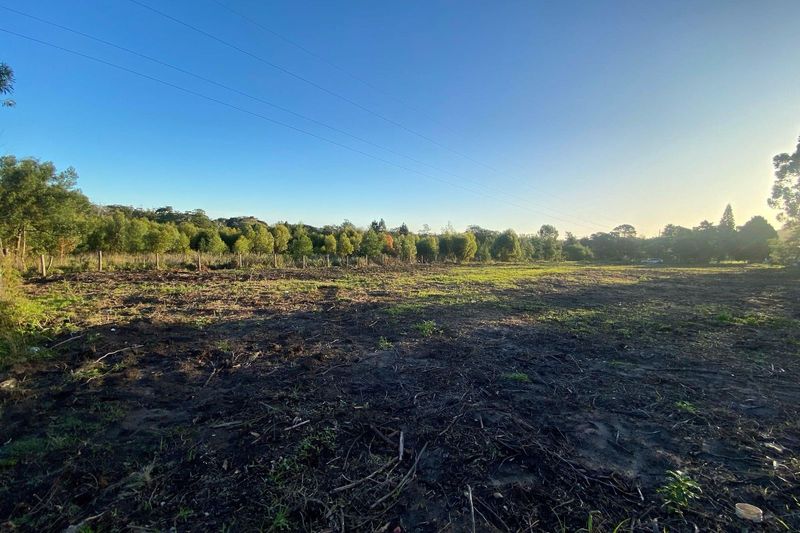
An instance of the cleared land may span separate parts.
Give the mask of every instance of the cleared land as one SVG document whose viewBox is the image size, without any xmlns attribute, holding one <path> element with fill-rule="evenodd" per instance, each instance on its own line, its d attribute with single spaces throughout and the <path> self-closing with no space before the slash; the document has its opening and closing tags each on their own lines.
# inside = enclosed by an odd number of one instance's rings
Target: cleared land
<svg viewBox="0 0 800 533">
<path fill-rule="evenodd" d="M 614 531 L 636 531 L 739 530 L 745 524 L 734 516 L 734 503 L 747 502 L 763 508 L 767 520 L 751 530 L 800 530 L 800 272 L 766 268 L 665 268 L 545 266 L 492 266 L 488 267 L 422 267 L 406 270 L 306 270 L 255 272 L 124 272 L 78 275 L 26 286 L 62 334 L 43 343 L 36 360 L 0 370 L 0 523 L 10 530 L 61 530 L 73 523 L 96 532 L 137 526 L 145 530 L 472 531 Z M 690 489 L 668 476 L 669 470 L 681 470 L 700 487 L 685 509 L 676 501 Z"/>
</svg>

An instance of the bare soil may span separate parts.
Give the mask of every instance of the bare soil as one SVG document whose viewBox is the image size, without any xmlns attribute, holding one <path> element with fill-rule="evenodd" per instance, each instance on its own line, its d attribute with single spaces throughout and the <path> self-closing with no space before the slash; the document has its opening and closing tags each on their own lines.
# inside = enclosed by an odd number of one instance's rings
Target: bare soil
<svg viewBox="0 0 800 533">
<path fill-rule="evenodd" d="M 461 275 L 466 266 L 350 271 L 317 269 L 255 273 L 130 272 L 85 274 L 30 284 L 29 293 L 39 296 L 66 293 L 81 295 L 74 332 L 48 342 L 52 356 L 0 371 L 0 530 L 18 531 L 165 531 L 613 531 L 800 531 L 800 273 L 791 270 L 735 267 L 707 269 L 636 268 L 575 268 L 492 281 Z M 658 489 L 668 482 L 668 470 L 681 470 L 703 490 L 686 508 L 671 511 Z M 765 511 L 763 524 L 745 523 L 733 513 L 736 502 L 752 503 Z"/>
</svg>

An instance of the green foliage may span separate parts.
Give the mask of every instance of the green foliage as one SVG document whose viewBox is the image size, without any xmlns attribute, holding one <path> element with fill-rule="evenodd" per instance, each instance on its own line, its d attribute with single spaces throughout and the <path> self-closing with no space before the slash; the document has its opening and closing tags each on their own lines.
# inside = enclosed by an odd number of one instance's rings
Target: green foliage
<svg viewBox="0 0 800 533">
<path fill-rule="evenodd" d="M 14 74 L 12 68 L 8 65 L 4 63 L 0 63 L 0 94 L 6 95 L 13 92 L 14 78 Z M 0 106 L 5 107 L 13 107 L 16 103 L 11 99 L 6 99 L 1 101 L 0 102 Z"/>
<path fill-rule="evenodd" d="M 364 235 L 360 248 L 360 253 L 365 256 L 370 257 L 377 257 L 384 251 L 385 241 L 383 234 L 379 233 L 372 229 L 369 229 Z"/>
<path fill-rule="evenodd" d="M 159 224 L 151 221 L 148 229 L 143 238 L 144 242 L 144 250 L 153 253 L 164 253 L 168 251 L 183 252 L 187 250 L 189 245 L 188 237 L 182 236 L 177 227 L 173 223 Z"/>
<path fill-rule="evenodd" d="M 335 255 L 337 251 L 337 241 L 336 237 L 332 234 L 327 234 L 324 238 L 323 251 L 327 254 Z"/>
<path fill-rule="evenodd" d="M 789 223 L 800 223 L 800 137 L 795 150 L 792 154 L 786 153 L 778 154 L 773 159 L 773 165 L 775 169 L 775 179 L 771 197 L 768 201 L 770 206 L 782 210 L 778 216 L 779 220 Z"/>
<path fill-rule="evenodd" d="M 298 259 L 309 256 L 313 253 L 313 244 L 310 238 L 303 231 L 299 231 L 291 241 L 289 247 L 290 252 L 295 259 Z"/>
<path fill-rule="evenodd" d="M 423 258 L 423 260 L 430 262 L 435 260 L 439 252 L 439 241 L 436 236 L 430 235 L 420 238 L 416 244 L 417 255 Z"/>
<path fill-rule="evenodd" d="M 698 410 L 692 403 L 684 400 L 680 400 L 675 402 L 675 406 L 680 410 L 692 414 L 697 414 Z"/>
<path fill-rule="evenodd" d="M 339 236 L 337 247 L 339 254 L 344 257 L 348 257 L 353 254 L 355 248 L 347 234 L 343 232 Z"/>
<path fill-rule="evenodd" d="M 394 240 L 398 255 L 403 260 L 409 262 L 414 262 L 417 254 L 417 239 L 415 235 L 406 233 L 408 234 L 401 234 Z"/>
<path fill-rule="evenodd" d="M 232 247 L 232 251 L 236 253 L 249 253 L 252 248 L 252 244 L 250 240 L 246 237 L 240 234 L 234 242 Z"/>
<path fill-rule="evenodd" d="M 667 470 L 668 482 L 656 490 L 662 496 L 668 509 L 674 513 L 682 514 L 684 510 L 688 508 L 692 500 L 698 499 L 702 491 L 700 486 L 682 471 Z"/>
<path fill-rule="evenodd" d="M 522 251 L 520 244 L 520 239 L 514 230 L 508 229 L 497 237 L 493 244 L 492 251 L 492 256 L 501 261 L 513 261 L 521 259 Z"/>
<path fill-rule="evenodd" d="M 30 158 L 19 160 L 12 156 L 2 156 L 0 160 L 0 242 L 0 248 L 6 247 L 10 240 L 14 241 L 17 255 L 25 255 L 28 251 L 47 252 L 71 251 L 79 241 L 84 229 L 90 206 L 88 199 L 76 188 L 77 174 L 72 168 L 57 173 L 54 164 Z"/>
<path fill-rule="evenodd" d="M 589 247 L 582 244 L 570 233 L 567 233 L 566 239 L 562 247 L 562 252 L 565 259 L 569 261 L 585 261 L 593 258 L 594 255 Z"/>
<path fill-rule="evenodd" d="M 452 241 L 452 250 L 455 257 L 459 262 L 466 262 L 470 261 L 474 258 L 477 251 L 477 242 L 474 234 L 468 232 L 453 236 Z"/>
<path fill-rule="evenodd" d="M 226 252 L 229 249 L 221 238 L 219 232 L 215 229 L 201 229 L 195 236 L 192 242 L 192 248 L 204 253 L 219 254 Z"/>
<path fill-rule="evenodd" d="M 392 348 L 393 347 L 393 343 L 387 339 L 385 337 L 381 336 L 378 341 L 378 348 L 382 350 L 387 350 Z"/>
<path fill-rule="evenodd" d="M 280 254 L 285 253 L 288 249 L 288 245 L 291 238 L 291 234 L 287 226 L 283 224 L 277 224 L 272 228 L 274 247 L 274 252 Z"/>
<path fill-rule="evenodd" d="M 414 325 L 414 328 L 419 332 L 422 337 L 428 337 L 432 336 L 440 331 L 435 321 L 431 320 L 427 320 Z"/>
<path fill-rule="evenodd" d="M 520 372 L 514 372 L 510 373 L 503 374 L 504 378 L 509 380 L 524 383 L 530 382 L 530 377 L 526 373 Z"/>
<path fill-rule="evenodd" d="M 543 225 L 537 233 L 538 243 L 536 257 L 543 260 L 552 261 L 561 259 L 562 251 L 561 244 L 558 239 L 559 234 L 556 228 L 551 225 Z"/>
<path fill-rule="evenodd" d="M 777 231 L 762 216 L 756 216 L 752 218 L 740 228 L 736 237 L 736 244 L 733 256 L 739 260 L 745 260 L 751 262 L 760 262 L 765 260 L 769 255 L 770 250 L 769 243 L 778 237 Z"/>
<path fill-rule="evenodd" d="M 774 239 L 769 243 L 770 251 L 770 259 L 780 264 L 791 265 L 795 265 L 800 264 L 800 223 L 796 224 L 788 224 L 783 231 L 784 235 L 783 238 Z"/>
<path fill-rule="evenodd" d="M 272 233 L 271 233 L 266 225 L 262 224 L 255 224 L 249 227 L 249 232 L 244 232 L 244 235 L 252 242 L 251 251 L 255 253 L 262 254 L 275 253 L 275 240 Z"/>
</svg>

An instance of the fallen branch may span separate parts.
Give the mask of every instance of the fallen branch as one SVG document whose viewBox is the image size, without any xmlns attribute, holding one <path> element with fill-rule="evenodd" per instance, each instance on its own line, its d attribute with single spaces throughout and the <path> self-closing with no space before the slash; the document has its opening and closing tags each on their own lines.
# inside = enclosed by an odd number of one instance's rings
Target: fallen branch
<svg viewBox="0 0 800 533">
<path fill-rule="evenodd" d="M 376 475 L 380 473 L 390 466 L 395 463 L 396 460 L 393 458 L 378 469 L 367 476 L 343 486 L 335 488 L 330 492 L 336 493 L 353 488 L 371 479 Z"/>
<path fill-rule="evenodd" d="M 289 431 L 302 426 L 310 422 L 310 418 L 309 420 L 302 421 L 284 429 L 284 431 Z"/>
<path fill-rule="evenodd" d="M 369 509 L 373 509 L 391 497 L 399 494 L 416 471 L 417 464 L 427 448 L 427 441 L 418 454 L 412 466 L 406 474 L 401 480 L 397 487 L 382 497 L 371 505 Z"/>
<path fill-rule="evenodd" d="M 53 349 L 63 345 L 74 340 L 81 338 L 85 336 L 85 334 L 79 334 L 81 335 L 74 336 L 57 343 L 50 347 L 49 349 Z"/>
<path fill-rule="evenodd" d="M 142 345 L 133 345 L 110 352 L 104 355 L 98 359 L 94 361 L 94 363 L 98 363 L 100 362 L 107 357 L 111 355 L 114 355 L 121 352 L 138 348 L 144 346 Z"/>
</svg>

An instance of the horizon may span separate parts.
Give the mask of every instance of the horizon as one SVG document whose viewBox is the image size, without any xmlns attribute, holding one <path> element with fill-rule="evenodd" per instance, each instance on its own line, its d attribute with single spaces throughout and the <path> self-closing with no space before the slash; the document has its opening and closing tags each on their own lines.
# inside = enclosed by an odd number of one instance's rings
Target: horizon
<svg viewBox="0 0 800 533">
<path fill-rule="evenodd" d="M 668 223 L 692 228 L 705 219 L 716 223 L 729 202 L 740 225 L 758 214 L 780 229 L 766 201 L 773 181 L 772 156 L 790 149 L 800 130 L 796 92 L 800 77 L 793 50 L 800 5 L 790 1 L 755 6 L 745 2 L 580 5 L 502 4 L 488 9 L 478 3 L 462 4 L 456 16 L 446 6 L 415 3 L 400 7 L 354 3 L 330 5 L 320 2 L 266 5 L 240 0 L 173 3 L 160 15 L 132 0 L 109 4 L 92 1 L 79 10 L 50 0 L 31 5 L 17 0 L 2 5 L 147 55 L 231 87 L 239 94 L 4 8 L 14 32 L 133 70 L 135 74 L 2 31 L 3 60 L 14 68 L 17 107 L 0 112 L 0 152 L 54 162 L 59 169 L 74 166 L 80 177 L 79 186 L 94 203 L 149 208 L 170 205 L 181 211 L 203 209 L 212 219 L 251 216 L 267 221 L 300 221 L 318 227 L 348 219 L 361 228 L 382 217 L 391 228 L 405 222 L 410 228 L 477 225 L 529 235 L 546 223 L 581 237 L 630 223 L 643 235 L 654 236 Z M 225 42 L 213 39 L 166 17 L 192 25 Z M 266 64 L 265 60 L 291 72 L 293 77 Z M 203 95 L 189 95 L 163 81 Z M 263 104 L 270 101 L 292 113 Z"/>
</svg>

